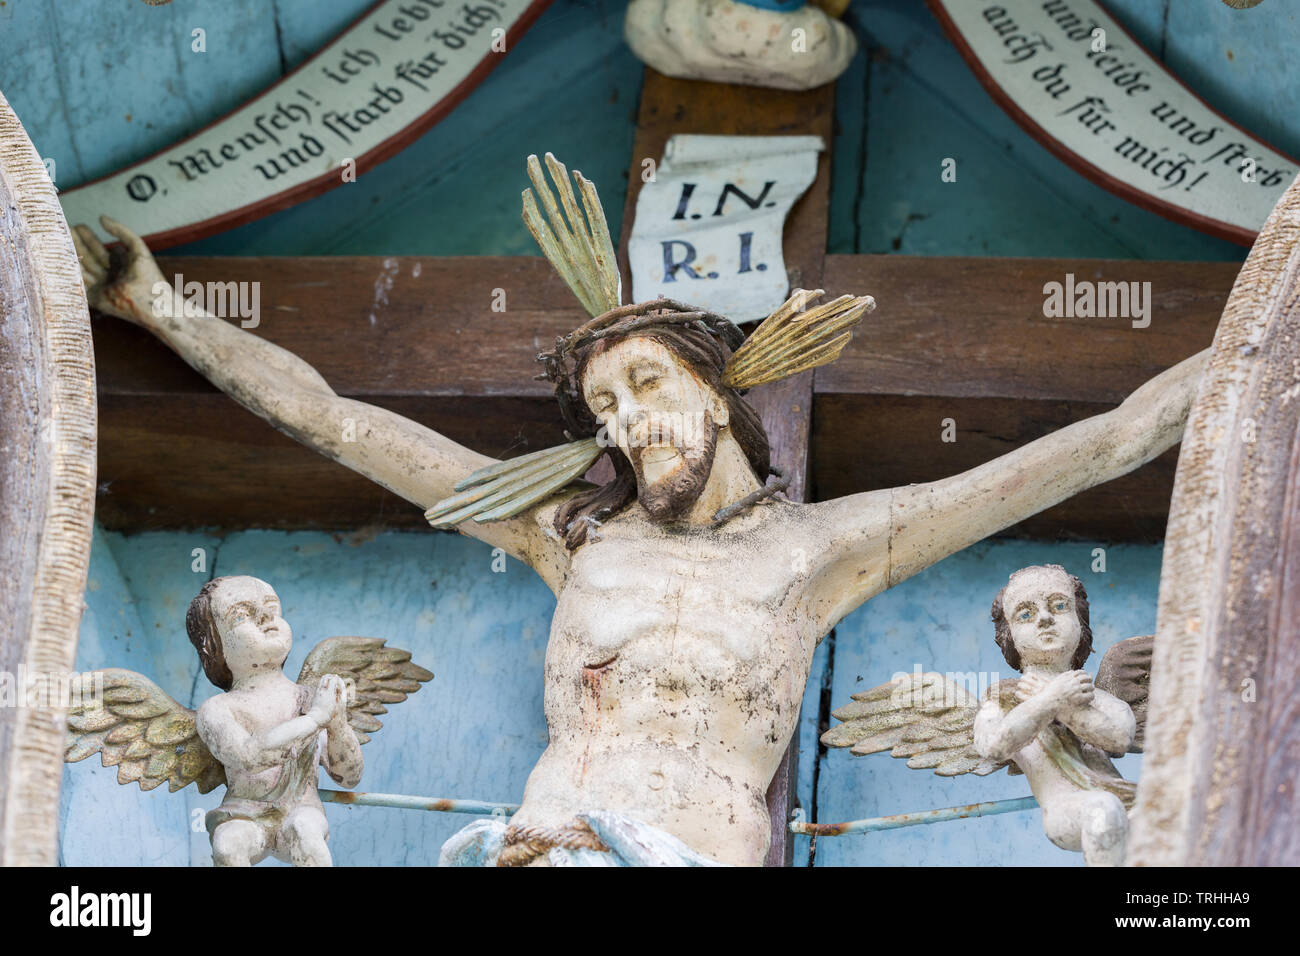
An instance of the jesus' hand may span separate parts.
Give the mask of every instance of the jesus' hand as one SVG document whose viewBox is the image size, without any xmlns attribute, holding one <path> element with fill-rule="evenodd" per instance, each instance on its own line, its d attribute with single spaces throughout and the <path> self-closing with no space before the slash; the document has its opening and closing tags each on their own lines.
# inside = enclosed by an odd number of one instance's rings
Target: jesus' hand
<svg viewBox="0 0 1300 956">
<path fill-rule="evenodd" d="M 140 238 L 115 220 L 101 216 L 102 227 L 121 242 L 125 249 L 125 259 L 115 265 L 109 252 L 89 226 L 78 224 L 73 228 L 72 236 L 81 266 L 89 305 L 98 311 L 148 327 L 148 320 L 154 313 L 155 287 L 158 283 L 167 284 L 151 253 Z M 166 304 L 170 306 L 171 294 L 168 290 Z"/>
</svg>

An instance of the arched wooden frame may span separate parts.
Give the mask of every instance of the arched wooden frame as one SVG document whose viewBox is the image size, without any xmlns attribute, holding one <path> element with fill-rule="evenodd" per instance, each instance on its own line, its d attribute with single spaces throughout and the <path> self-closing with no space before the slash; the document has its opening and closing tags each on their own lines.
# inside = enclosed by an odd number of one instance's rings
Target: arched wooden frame
<svg viewBox="0 0 1300 956">
<path fill-rule="evenodd" d="M 1179 459 L 1164 550 L 1144 760 L 1128 860 L 1137 865 L 1300 865 L 1300 610 L 1300 313 L 1300 177 L 1276 205 L 1239 274 L 1218 327 L 1209 364 L 1190 415 Z"/>
<path fill-rule="evenodd" d="M 54 189 L 40 159 L 6 100 L 0 95 L 0 671 L 16 682 L 17 706 L 0 706 L 0 865 L 51 865 L 56 862 L 58 795 L 62 771 L 64 719 L 62 710 L 25 705 L 21 674 L 63 674 L 73 668 L 90 550 L 95 488 L 96 395 L 89 317 L 77 257 Z"/>
</svg>

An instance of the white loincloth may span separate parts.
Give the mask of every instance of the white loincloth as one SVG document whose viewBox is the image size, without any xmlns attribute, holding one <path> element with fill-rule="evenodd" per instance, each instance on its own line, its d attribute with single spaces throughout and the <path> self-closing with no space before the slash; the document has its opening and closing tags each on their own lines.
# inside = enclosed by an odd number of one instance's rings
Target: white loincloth
<svg viewBox="0 0 1300 956">
<path fill-rule="evenodd" d="M 608 851 L 554 847 L 546 852 L 546 862 L 552 866 L 599 867 L 666 866 L 724 866 L 699 854 L 677 838 L 648 824 L 614 812 L 595 811 L 577 814 L 576 819 L 586 823 L 607 847 Z M 455 834 L 442 846 L 438 866 L 484 867 L 496 865 L 509 824 L 503 817 L 476 821 Z"/>
</svg>

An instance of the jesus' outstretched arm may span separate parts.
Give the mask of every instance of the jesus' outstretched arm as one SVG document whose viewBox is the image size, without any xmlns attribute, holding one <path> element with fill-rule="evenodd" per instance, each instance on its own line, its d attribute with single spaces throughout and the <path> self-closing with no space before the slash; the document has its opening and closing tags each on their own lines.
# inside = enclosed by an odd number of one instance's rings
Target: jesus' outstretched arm
<svg viewBox="0 0 1300 956">
<path fill-rule="evenodd" d="M 1115 409 L 1068 426 L 979 466 L 943 480 L 850 496 L 815 505 L 832 531 L 816 587 L 830 625 L 865 601 L 952 554 L 1080 492 L 1134 470 L 1179 442 L 1208 356 L 1208 350 L 1192 356 L 1142 385 Z"/>
<path fill-rule="evenodd" d="M 425 509 L 452 494 L 454 485 L 477 469 L 493 464 L 495 460 L 474 452 L 428 428 L 384 409 L 337 395 L 313 368 L 294 354 L 217 317 L 199 313 L 175 297 L 142 240 L 120 224 L 104 218 L 103 227 L 124 244 L 127 256 L 125 267 L 113 276 L 109 254 L 90 228 L 79 224 L 73 233 L 92 307 L 147 328 L 220 389 L 286 434 Z M 488 523 L 463 522 L 460 531 L 498 547 L 534 567 L 553 589 L 561 578 L 568 551 L 548 529 L 550 508 L 543 504 L 508 520 Z M 354 423 L 355 433 L 343 438 L 347 421 Z"/>
</svg>

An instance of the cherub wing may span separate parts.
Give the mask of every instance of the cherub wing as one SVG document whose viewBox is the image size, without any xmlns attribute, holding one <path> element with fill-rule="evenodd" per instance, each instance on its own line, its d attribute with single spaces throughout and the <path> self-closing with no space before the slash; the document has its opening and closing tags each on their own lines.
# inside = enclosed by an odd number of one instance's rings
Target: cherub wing
<svg viewBox="0 0 1300 956">
<path fill-rule="evenodd" d="M 980 706 L 979 698 L 944 676 L 936 673 L 912 673 L 853 696 L 853 702 L 833 712 L 833 716 L 844 722 L 828 731 L 820 738 L 826 746 L 849 747 L 854 755 L 865 755 L 889 750 L 892 756 L 907 759 L 907 767 L 914 769 L 932 769 L 940 776 L 954 776 L 967 773 L 986 775 L 1007 764 L 983 758 L 974 748 L 974 722 Z"/>
<path fill-rule="evenodd" d="M 196 727 L 196 712 L 179 704 L 147 677 L 121 668 L 85 672 L 74 679 L 68 715 L 65 762 L 76 762 L 98 752 L 105 767 L 117 766 L 119 784 L 138 783 L 142 791 L 150 791 L 166 781 L 173 792 L 195 782 L 201 794 L 227 782 L 224 769 L 199 737 Z"/>
<path fill-rule="evenodd" d="M 1108 649 L 1103 656 L 1094 685 L 1129 704 L 1136 720 L 1137 727 L 1134 741 L 1128 751 L 1132 753 L 1141 753 L 1143 748 L 1154 635 L 1146 635 L 1132 638 L 1118 642 Z"/>
<path fill-rule="evenodd" d="M 319 679 L 326 674 L 333 674 L 355 682 L 356 698 L 349 703 L 348 720 L 361 743 L 367 742 L 370 734 L 382 729 L 382 725 L 375 715 L 387 713 L 387 704 L 399 703 L 420 689 L 421 683 L 431 680 L 434 674 L 412 662 L 409 651 L 385 646 L 384 638 L 341 636 L 327 639 L 319 643 L 308 655 L 298 679 L 298 684 L 314 688 Z"/>
</svg>

